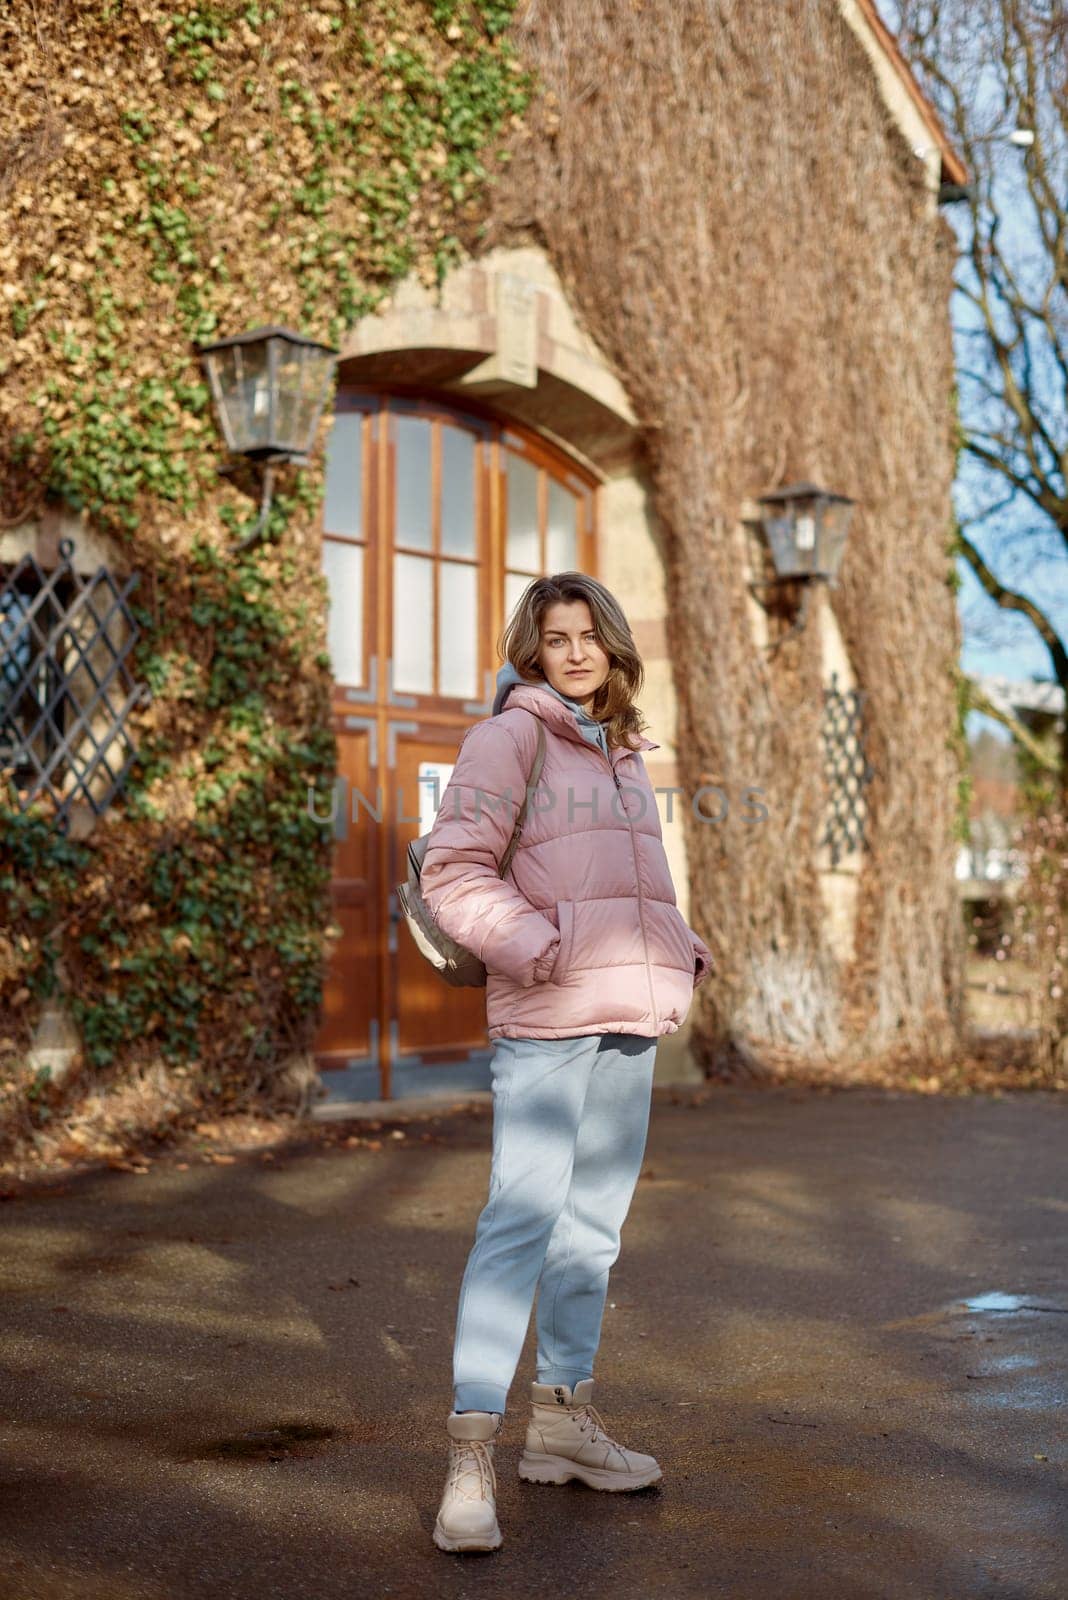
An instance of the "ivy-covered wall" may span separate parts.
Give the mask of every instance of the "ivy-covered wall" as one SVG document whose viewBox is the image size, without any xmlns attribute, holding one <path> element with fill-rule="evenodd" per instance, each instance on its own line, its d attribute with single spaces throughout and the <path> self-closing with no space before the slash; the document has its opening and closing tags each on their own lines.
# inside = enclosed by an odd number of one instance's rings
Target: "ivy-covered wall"
<svg viewBox="0 0 1068 1600">
<path fill-rule="evenodd" d="M 433 282 L 479 230 L 486 161 L 515 130 L 533 87 L 504 37 L 515 0 L 314 0 L 308 4 L 118 0 L 54 0 L 47 6 L 16 5 L 0 14 L 0 275 L 4 337 L 0 344 L 0 519 L 15 529 L 56 505 L 82 512 L 143 578 L 132 599 L 142 632 L 132 670 L 153 692 L 130 726 L 140 754 L 131 783 L 85 840 L 74 842 L 51 824 L 47 804 L 22 813 L 7 776 L 0 791 L 0 1106 L 7 1149 L 42 1145 L 79 1095 L 160 1061 L 197 1080 L 197 1092 L 232 1104 L 268 1089 L 275 1064 L 309 1045 L 316 1029 L 330 941 L 330 833 L 309 814 L 309 790 L 327 814 L 335 769 L 319 526 L 328 403 L 311 467 L 279 469 L 268 527 L 259 543 L 232 553 L 259 516 L 260 477 L 242 461 L 231 471 L 193 345 L 271 321 L 333 343 L 408 271 Z M 60 986 L 82 1037 L 84 1068 L 57 1087 L 22 1066 L 42 1002 Z"/>
</svg>

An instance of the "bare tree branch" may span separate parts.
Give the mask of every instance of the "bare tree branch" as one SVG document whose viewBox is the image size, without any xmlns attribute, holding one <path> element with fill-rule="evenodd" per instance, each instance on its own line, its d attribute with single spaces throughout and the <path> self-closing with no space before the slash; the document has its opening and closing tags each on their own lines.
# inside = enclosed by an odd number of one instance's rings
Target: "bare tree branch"
<svg viewBox="0 0 1068 1600">
<path fill-rule="evenodd" d="M 999 580 L 988 565 L 982 554 L 958 525 L 955 538 L 956 547 L 969 563 L 987 594 L 1003 609 L 1017 611 L 1027 617 L 1047 646 L 1058 682 L 1062 684 L 1068 680 L 1068 652 L 1054 625 L 1042 610 L 1026 596 L 1009 588 Z"/>
<path fill-rule="evenodd" d="M 960 435 L 965 459 L 1001 480 L 1006 493 L 987 496 L 993 503 L 957 527 L 956 546 L 994 607 L 1026 618 L 1047 647 L 1057 681 L 1068 696 L 1068 649 L 1052 599 L 1059 586 L 1038 577 L 1051 534 L 1063 561 L 1068 545 L 1068 0 L 896 0 L 898 41 L 939 110 L 973 178 L 955 221 L 961 248 L 956 288 L 975 325 L 955 328 L 958 350 L 969 352 L 961 368 Z M 988 557 L 965 532 L 1012 510 L 1018 497 L 1025 496 L 1044 520 L 1000 534 Z M 1001 159 L 1009 130 L 1030 129 L 1032 143 L 1012 152 L 1012 168 Z M 1068 726 L 1058 751 L 1062 790 L 1068 801 Z M 1041 760 L 1023 726 L 984 706 L 1012 729 L 1014 736 Z M 1031 594 L 1006 579 L 1010 570 L 1021 574 Z M 1009 219 L 1006 196 L 1021 200 Z"/>
<path fill-rule="evenodd" d="M 968 692 L 969 708 L 991 717 L 1009 729 L 1017 743 L 1030 753 L 1043 769 L 1055 772 L 1059 769 L 1059 761 L 1022 721 L 1010 711 L 994 703 L 979 687 L 974 680 L 968 678 Z"/>
</svg>

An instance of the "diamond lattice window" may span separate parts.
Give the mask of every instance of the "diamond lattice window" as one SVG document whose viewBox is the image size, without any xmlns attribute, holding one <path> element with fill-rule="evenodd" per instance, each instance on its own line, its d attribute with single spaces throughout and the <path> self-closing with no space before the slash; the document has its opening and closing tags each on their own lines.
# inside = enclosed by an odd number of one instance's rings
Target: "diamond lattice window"
<svg viewBox="0 0 1068 1600">
<path fill-rule="evenodd" d="M 860 689 L 842 690 L 838 688 L 836 673 L 832 673 L 830 686 L 824 689 L 823 737 L 823 765 L 829 793 L 829 813 L 822 843 L 830 847 L 832 864 L 837 866 L 840 860 L 857 848 L 870 849 L 866 834 L 867 807 L 865 791 L 875 774 L 864 751 L 863 707 L 866 696 Z"/>
<path fill-rule="evenodd" d="M 86 577 L 76 572 L 72 562 L 73 542 L 62 540 L 60 565 L 46 572 L 29 553 L 13 565 L 0 565 L 0 768 L 10 780 L 23 810 L 44 794 L 55 802 L 57 825 L 67 828 L 72 804 L 82 802 L 99 815 L 121 789 L 137 753 L 127 726 L 131 711 L 149 695 L 146 687 L 134 681 L 127 664 L 140 631 L 127 602 L 140 577 L 133 573 L 121 583 L 103 565 Z"/>
</svg>

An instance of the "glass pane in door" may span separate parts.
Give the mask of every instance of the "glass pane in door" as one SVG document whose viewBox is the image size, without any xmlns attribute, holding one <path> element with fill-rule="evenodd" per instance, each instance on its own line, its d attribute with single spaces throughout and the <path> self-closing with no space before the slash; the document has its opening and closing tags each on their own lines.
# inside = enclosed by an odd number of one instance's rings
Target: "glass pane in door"
<svg viewBox="0 0 1068 1600">
<path fill-rule="evenodd" d="M 575 570 L 576 557 L 576 534 L 577 504 L 575 496 L 561 484 L 550 477 L 548 487 L 547 569 L 550 573 Z"/>
<path fill-rule="evenodd" d="M 440 566 L 439 644 L 439 693 L 473 700 L 478 692 L 477 568 L 473 565 L 443 562 Z"/>
<path fill-rule="evenodd" d="M 398 692 L 432 693 L 433 587 L 433 563 L 431 559 L 397 553 L 394 557 L 393 641 L 393 686 Z"/>
<path fill-rule="evenodd" d="M 427 551 L 431 549 L 431 469 L 430 446 L 431 424 L 425 418 L 395 415 L 391 418 L 396 448 L 395 462 L 395 543 Z"/>
<path fill-rule="evenodd" d="M 505 617 L 507 621 L 510 617 L 519 599 L 531 581 L 531 575 L 508 572 L 505 575 Z"/>
<path fill-rule="evenodd" d="M 539 559 L 538 472 L 530 463 L 508 452 L 506 456 L 507 504 L 507 529 L 506 560 L 508 567 L 525 569 L 533 574 L 540 571 Z"/>
<path fill-rule="evenodd" d="M 445 553 L 473 558 L 476 553 L 475 495 L 476 440 L 472 433 L 444 423 L 441 428 L 441 548 Z"/>
<path fill-rule="evenodd" d="M 339 412 L 335 416 L 328 438 L 326 450 L 323 527 L 326 532 L 360 537 L 362 533 L 362 434 L 363 415 L 359 412 Z"/>
<path fill-rule="evenodd" d="M 360 685 L 364 680 L 363 645 L 364 570 L 364 546 L 324 538 L 322 551 L 323 567 L 329 587 L 328 646 L 331 661 L 333 678 L 338 683 L 351 686 Z"/>
</svg>

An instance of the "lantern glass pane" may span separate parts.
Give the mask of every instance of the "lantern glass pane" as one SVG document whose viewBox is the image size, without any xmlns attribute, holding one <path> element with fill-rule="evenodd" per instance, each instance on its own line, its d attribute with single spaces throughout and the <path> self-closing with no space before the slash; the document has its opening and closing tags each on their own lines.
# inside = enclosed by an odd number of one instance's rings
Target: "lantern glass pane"
<svg viewBox="0 0 1068 1600">
<path fill-rule="evenodd" d="M 229 369 L 227 352 L 210 352 L 202 354 L 202 366 L 212 397 L 213 406 L 217 416 L 218 424 L 229 450 L 239 449 L 236 422 L 231 410 L 227 376 Z"/>
<path fill-rule="evenodd" d="M 235 450 L 244 451 L 268 446 L 271 435 L 271 404 L 266 342 L 253 344 L 235 345 L 216 353 L 219 360 L 219 379 L 233 434 Z"/>
<path fill-rule="evenodd" d="M 279 448 L 296 449 L 297 413 L 300 395 L 300 362 L 301 348 L 275 337 L 271 342 L 276 349 L 277 399 L 276 426 L 272 442 Z"/>
<path fill-rule="evenodd" d="M 799 570 L 793 532 L 793 522 L 789 514 L 765 517 L 764 524 L 776 571 L 779 576 L 789 576 Z"/>
<path fill-rule="evenodd" d="M 540 572 L 539 553 L 538 472 L 529 462 L 509 452 L 506 459 L 507 501 L 507 550 L 506 559 L 509 566 L 535 573 Z"/>
<path fill-rule="evenodd" d="M 277 448 L 297 454 L 306 454 L 311 450 L 322 377 L 320 358 L 322 353 L 307 345 L 296 345 L 277 337 L 272 341 L 277 349 L 277 421 L 274 440 Z"/>
<path fill-rule="evenodd" d="M 315 431 L 325 398 L 328 385 L 334 371 L 332 354 L 312 347 L 305 347 L 303 366 L 303 386 L 300 424 L 305 442 L 303 449 L 306 454 L 313 448 Z"/>
</svg>

